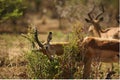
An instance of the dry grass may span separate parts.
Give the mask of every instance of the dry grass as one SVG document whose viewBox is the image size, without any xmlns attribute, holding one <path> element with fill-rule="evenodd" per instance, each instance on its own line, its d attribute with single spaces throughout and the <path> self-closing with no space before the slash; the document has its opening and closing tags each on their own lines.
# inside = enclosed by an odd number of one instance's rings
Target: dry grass
<svg viewBox="0 0 120 80">
<path fill-rule="evenodd" d="M 0 78 L 3 79 L 23 79 L 28 78 L 27 75 L 26 70 L 27 70 L 26 66 L 14 66 L 10 67 L 4 66 L 2 67 L 0 67 L 0 72 L 1 70 L 0 74 Z"/>
<path fill-rule="evenodd" d="M 0 61 L 2 61 L 0 64 L 1 65 L 0 68 L 0 78 L 26 78 L 23 76 L 19 76 L 22 75 L 25 71 L 25 64 L 24 66 L 25 62 L 24 64 L 25 61 L 23 55 L 23 51 L 29 50 L 27 49 L 29 48 L 28 41 L 23 38 L 19 35 L 13 35 L 3 34 L 1 35 L 0 36 L 0 43 L 1 41 L 0 46 Z"/>
<path fill-rule="evenodd" d="M 5 78 L 27 78 L 26 69 L 25 71 L 26 67 L 26 61 L 24 55 L 25 51 L 28 51 L 29 50 L 31 45 L 30 45 L 29 41 L 26 41 L 28 40 L 24 38 L 20 35 L 16 34 L 1 34 L 0 37 L 0 79 Z M 65 37 L 67 36 L 61 36 L 63 35 L 60 31 L 58 32 L 54 32 L 57 33 L 52 36 L 55 36 L 55 38 L 52 39 L 54 39 L 53 42 L 58 40 L 61 41 L 65 41 Z M 39 39 L 40 37 L 40 40 L 44 42 L 45 41 L 46 41 L 47 34 L 40 34 Z M 57 35 L 58 38 L 56 38 Z M 60 38 L 63 37 L 62 39 Z"/>
</svg>

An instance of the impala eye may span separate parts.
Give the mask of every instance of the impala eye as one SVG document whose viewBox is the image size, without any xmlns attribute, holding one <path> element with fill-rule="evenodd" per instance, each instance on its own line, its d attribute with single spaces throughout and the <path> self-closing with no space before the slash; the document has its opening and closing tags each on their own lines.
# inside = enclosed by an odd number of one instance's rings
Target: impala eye
<svg viewBox="0 0 120 80">
<path fill-rule="evenodd" d="M 49 49 L 49 45 L 45 44 L 47 45 L 44 45 L 44 47 L 47 51 Z"/>
<path fill-rule="evenodd" d="M 46 46 L 45 48 L 47 51 L 48 47 L 48 46 Z"/>
</svg>

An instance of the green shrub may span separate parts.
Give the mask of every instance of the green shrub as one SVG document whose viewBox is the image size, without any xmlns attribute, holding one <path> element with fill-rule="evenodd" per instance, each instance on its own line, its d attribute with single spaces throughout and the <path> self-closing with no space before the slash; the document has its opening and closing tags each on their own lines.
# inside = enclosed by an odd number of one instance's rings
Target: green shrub
<svg viewBox="0 0 120 80">
<path fill-rule="evenodd" d="M 77 41 L 78 39 L 83 38 L 83 35 L 78 33 L 80 30 L 80 33 L 82 33 L 81 30 L 82 29 L 80 25 L 81 24 L 78 24 L 73 27 L 77 27 L 79 29 L 73 28 L 75 29 L 73 33 L 69 35 L 70 41 L 69 39 L 70 44 L 66 46 L 64 46 L 64 54 L 62 56 L 58 57 L 59 56 L 54 57 L 54 60 L 50 61 L 49 60 L 47 56 L 42 53 L 34 51 L 32 50 L 36 48 L 30 49 L 31 50 L 26 53 L 26 58 L 28 62 L 28 70 L 29 78 L 38 79 L 47 79 L 47 78 L 51 79 L 55 78 L 64 79 L 72 79 L 77 77 L 78 78 L 82 78 L 82 73 L 79 73 L 83 71 L 82 67 L 84 67 L 79 65 L 81 63 L 82 59 L 83 59 L 81 55 L 82 49 L 82 48 L 80 49 L 77 44 L 78 44 Z M 30 42 L 31 42 L 32 39 L 31 39 L 33 37 L 29 38 L 30 40 L 31 38 Z M 75 31 L 78 30 L 78 32 Z M 28 37 L 30 37 L 29 35 Z"/>
<path fill-rule="evenodd" d="M 66 46 L 64 46 L 64 53 L 61 57 L 61 63 L 60 61 L 61 65 L 61 69 L 59 70 L 61 70 L 59 74 L 59 78 L 61 78 L 65 79 L 65 78 L 69 79 L 78 78 L 78 79 L 82 78 L 83 65 L 81 64 L 83 59 L 83 56 L 80 54 L 84 52 L 82 47 L 80 48 L 79 49 L 78 42 L 77 42 L 80 38 L 82 41 L 82 38 L 86 35 L 83 35 L 83 33 L 82 28 L 80 23 L 77 23 L 73 25 L 73 34 L 72 32 L 69 36 L 69 42 L 70 44 Z"/>
<path fill-rule="evenodd" d="M 58 59 L 56 58 L 52 61 L 49 60 L 47 56 L 42 53 L 38 52 L 28 51 L 30 52 L 27 52 L 26 58 L 28 62 L 28 66 L 27 64 L 28 68 L 29 79 L 30 78 L 37 79 L 41 79 L 54 78 L 54 76 L 58 73 L 59 69 L 59 64 L 60 66 Z"/>
</svg>

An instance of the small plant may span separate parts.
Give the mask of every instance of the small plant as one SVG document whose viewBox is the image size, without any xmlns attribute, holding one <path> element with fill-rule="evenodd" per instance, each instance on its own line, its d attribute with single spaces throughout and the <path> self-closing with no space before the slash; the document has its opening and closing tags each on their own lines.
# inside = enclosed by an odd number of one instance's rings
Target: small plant
<svg viewBox="0 0 120 80">
<path fill-rule="evenodd" d="M 77 78 L 79 79 L 82 78 L 83 66 L 83 61 L 82 63 L 83 58 L 84 57 L 80 54 L 84 52 L 82 46 L 80 49 L 77 42 L 80 38 L 82 41 L 83 35 L 84 37 L 83 33 L 82 28 L 80 24 L 76 23 L 75 25 L 74 23 L 73 29 L 74 27 L 74 31 L 73 33 L 69 35 L 69 45 L 65 46 L 64 47 L 64 53 L 61 57 L 61 73 L 59 74 L 60 78 L 66 79 L 66 78 L 70 79 Z"/>
</svg>

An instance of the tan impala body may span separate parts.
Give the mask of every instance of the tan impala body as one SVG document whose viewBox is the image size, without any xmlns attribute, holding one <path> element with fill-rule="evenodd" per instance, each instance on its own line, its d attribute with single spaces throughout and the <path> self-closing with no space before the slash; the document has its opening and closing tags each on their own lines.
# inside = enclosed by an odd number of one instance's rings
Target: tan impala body
<svg viewBox="0 0 120 80">
<path fill-rule="evenodd" d="M 68 45 L 70 43 L 68 42 L 50 42 L 50 45 L 44 44 L 44 49 L 45 47 L 48 51 L 48 54 L 53 55 L 58 55 L 59 56 L 63 54 L 64 52 L 64 46 Z M 42 52 L 42 49 L 41 50 Z M 45 54 L 46 54 L 46 53 L 45 52 Z"/>
<path fill-rule="evenodd" d="M 98 57 L 101 61 L 106 62 L 118 62 L 119 58 L 118 55 L 119 57 L 119 47 L 120 41 L 115 39 L 110 39 L 102 38 L 104 39 L 92 37 L 88 37 L 84 39 L 82 43 L 82 47 L 83 45 L 86 49 L 87 47 L 87 54 L 88 54 L 93 58 L 97 58 Z"/>
<path fill-rule="evenodd" d="M 92 36 L 97 37 L 105 38 L 114 39 L 120 39 L 120 31 L 119 27 L 115 27 L 106 29 L 107 31 L 103 33 L 99 31 L 96 30 L 94 25 L 92 25 L 90 26 L 88 31 L 92 33 Z M 100 33 L 100 37 L 99 35 Z M 99 34 L 98 35 L 98 33 L 99 33 Z"/>
<path fill-rule="evenodd" d="M 82 43 L 83 44 L 78 44 L 81 45 L 86 48 L 87 52 L 86 50 L 84 61 L 84 65 L 83 78 L 89 78 L 90 76 L 91 68 L 91 64 L 93 59 L 97 59 L 98 61 L 105 62 L 115 62 L 119 63 L 119 47 L 120 41 L 115 39 L 104 39 L 92 37 L 88 37 L 84 39 Z"/>
</svg>

